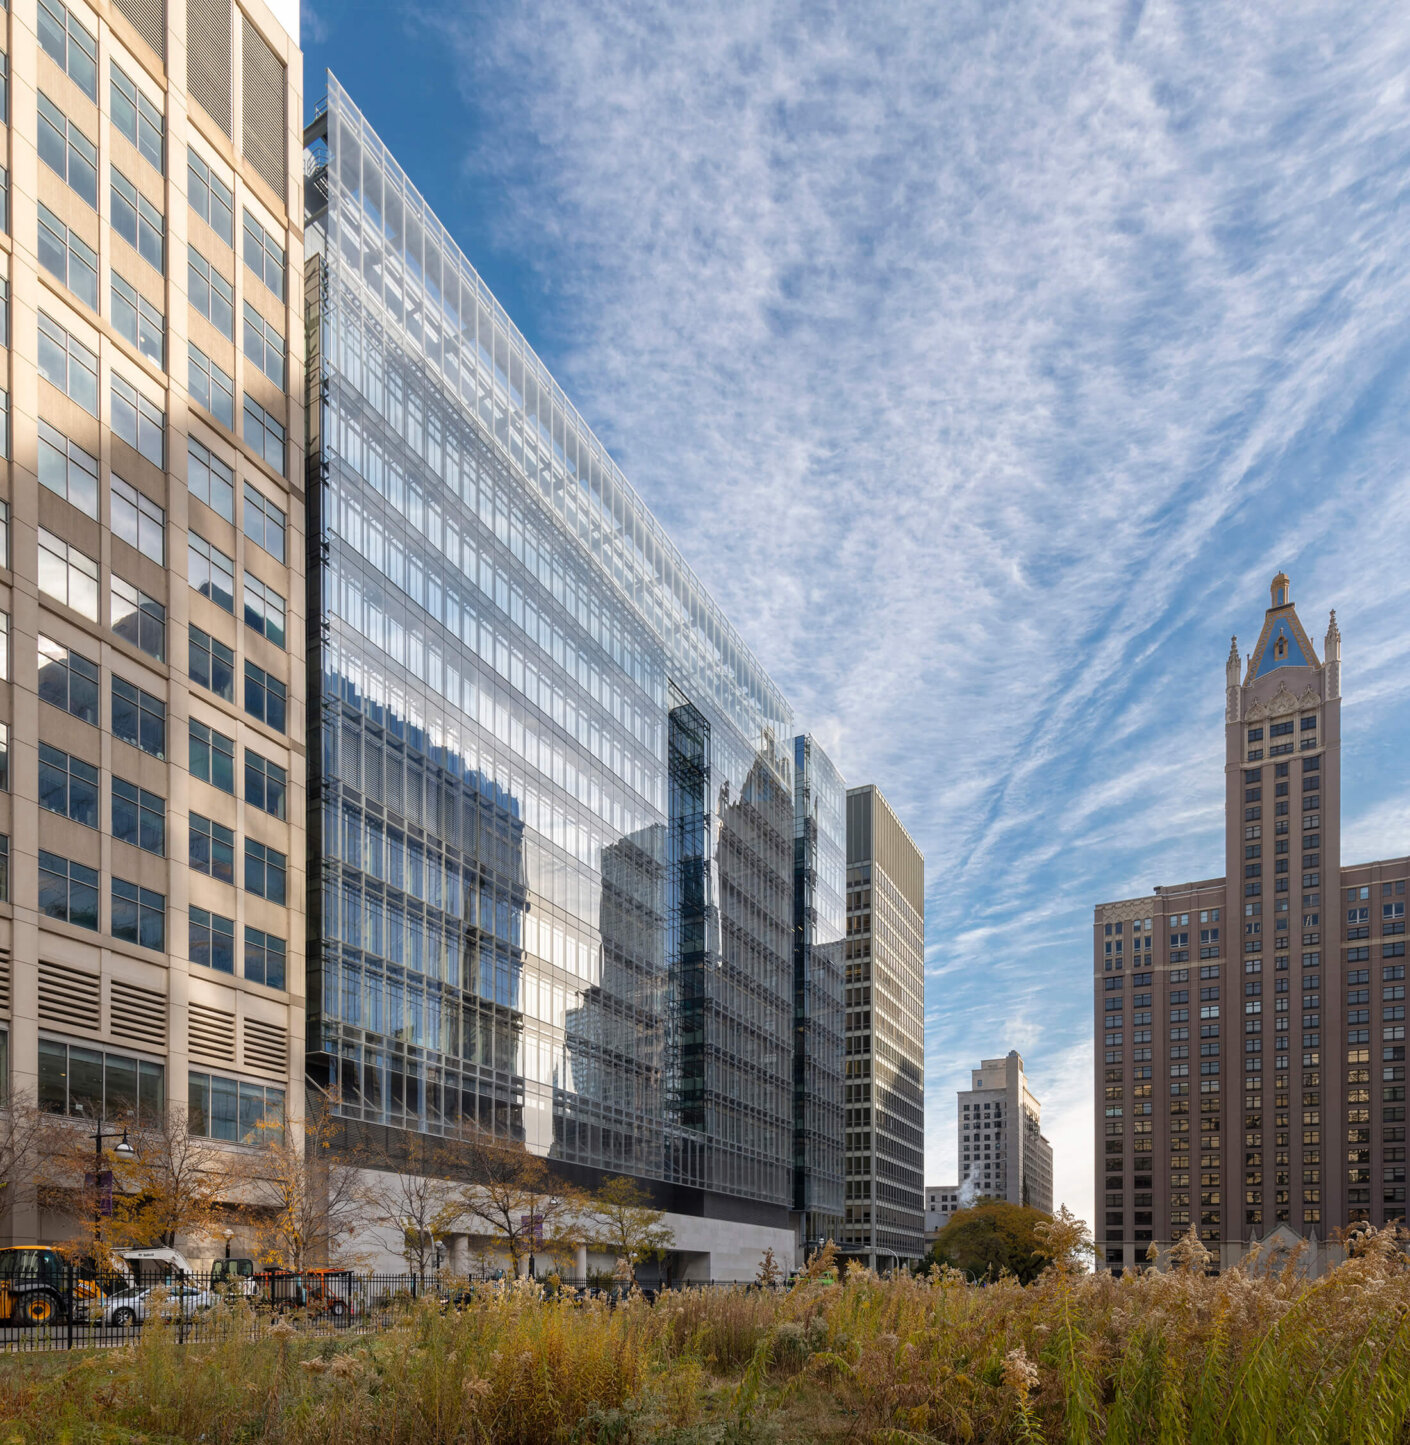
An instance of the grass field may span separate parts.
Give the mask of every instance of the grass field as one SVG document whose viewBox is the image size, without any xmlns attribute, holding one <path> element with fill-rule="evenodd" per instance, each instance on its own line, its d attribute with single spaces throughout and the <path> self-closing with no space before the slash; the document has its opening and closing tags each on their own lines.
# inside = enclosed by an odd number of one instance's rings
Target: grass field
<svg viewBox="0 0 1410 1445">
<path fill-rule="evenodd" d="M 457 1313 L 421 1300 L 382 1335 L 347 1339 L 309 1338 L 280 1323 L 260 1337 L 183 1346 L 165 1326 L 149 1327 L 137 1348 L 9 1359 L 0 1365 L 0 1445 L 46 1442 L 365 1442 L 369 1445 L 419 1445 L 428 1442 L 661 1442 L 666 1445 L 761 1441 L 993 1442 L 1249 1442 L 1369 1445 L 1410 1440 L 1410 1269 L 1395 1237 L 1367 1236 L 1355 1256 L 1320 1282 L 1305 1284 L 1291 1267 L 1205 1275 L 1196 1245 L 1168 1269 L 1114 1279 L 1056 1265 L 1026 1289 L 1006 1280 L 980 1288 L 951 1275 L 881 1280 L 855 1269 L 841 1282 L 804 1281 L 789 1290 L 696 1290 L 609 1307 L 546 1302 L 524 1284 L 506 1287 Z"/>
</svg>

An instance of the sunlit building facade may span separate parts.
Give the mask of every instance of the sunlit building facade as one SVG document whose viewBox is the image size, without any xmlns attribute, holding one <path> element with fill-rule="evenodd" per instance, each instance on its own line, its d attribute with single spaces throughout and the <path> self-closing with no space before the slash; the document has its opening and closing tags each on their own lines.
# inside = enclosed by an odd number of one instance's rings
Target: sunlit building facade
<svg viewBox="0 0 1410 1445">
<path fill-rule="evenodd" d="M 919 1261 L 925 1252 L 924 1149 L 924 857 L 879 789 L 869 784 L 847 790 L 847 906 L 844 948 L 844 1230 L 839 1244 L 845 1254 L 880 1270 Z"/>
<path fill-rule="evenodd" d="M 666 1271 L 676 1277 L 752 1278 L 764 1247 L 786 1260 L 794 1248 L 797 1011 L 795 742 L 789 706 L 346 94 L 330 76 L 326 103 L 306 133 L 310 433 L 309 824 L 312 850 L 308 1045 L 311 1077 L 335 1088 L 349 1129 L 453 1135 L 477 1127 L 520 1141 L 584 1185 L 620 1173 L 642 1181 L 669 1212 L 678 1240 Z M 830 791 L 811 838 L 830 890 L 842 844 Z"/>
<path fill-rule="evenodd" d="M 258 1 L 27 0 L 0 11 L 4 167 L 0 176 L 0 710 L 0 1073 L 7 1098 L 35 1100 L 85 1133 L 176 1116 L 200 1137 L 237 1145 L 301 1112 L 304 1020 L 303 499 L 301 77 L 296 5 Z M 6 1223 L 16 1242 L 67 1240 L 79 1232 L 65 1201 L 45 1211 L 24 1188 Z"/>
<path fill-rule="evenodd" d="M 1146 896 L 1099 905 L 1094 917 L 1094 985 L 1097 1235 L 1107 1267 L 1119 1271 L 1194 1229 L 1219 1266 L 1235 1264 L 1254 1242 L 1270 1251 L 1301 1249 L 1304 1267 L 1323 1268 L 1338 1232 L 1355 1223 L 1392 1224 L 1406 1217 L 1405 919 L 1410 858 L 1345 864 L 1340 854 L 1341 634 L 1332 613 L 1319 656 L 1298 615 L 1287 575 L 1275 576 L 1256 646 L 1242 658 L 1235 638 L 1226 661 L 1226 874 L 1157 888 Z"/>
</svg>

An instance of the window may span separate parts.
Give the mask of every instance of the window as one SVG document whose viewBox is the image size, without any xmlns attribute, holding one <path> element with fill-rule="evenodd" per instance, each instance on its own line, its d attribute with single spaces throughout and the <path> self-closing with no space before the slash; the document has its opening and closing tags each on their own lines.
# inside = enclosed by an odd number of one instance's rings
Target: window
<svg viewBox="0 0 1410 1445">
<path fill-rule="evenodd" d="M 190 816 L 189 839 L 189 862 L 193 869 L 226 883 L 234 885 L 234 834 L 231 829 L 193 812 Z"/>
<path fill-rule="evenodd" d="M 0 278 L 0 345 L 8 346 L 10 342 L 10 287 L 7 279 Z"/>
<path fill-rule="evenodd" d="M 97 255 L 95 251 L 42 204 L 38 208 L 38 255 L 40 264 L 92 310 L 98 311 Z"/>
<path fill-rule="evenodd" d="M 100 671 L 98 665 L 41 634 L 38 639 L 38 680 L 40 701 L 49 703 L 94 726 L 99 722 Z"/>
<path fill-rule="evenodd" d="M 233 522 L 234 516 L 234 496 L 233 473 L 230 467 L 197 441 L 188 440 L 188 492 L 198 498 L 224 519 Z"/>
<path fill-rule="evenodd" d="M 42 592 L 94 622 L 98 620 L 98 563 L 44 528 L 39 528 L 39 587 Z"/>
<path fill-rule="evenodd" d="M 233 193 L 193 150 L 188 155 L 188 200 L 193 211 L 204 220 L 227 245 L 233 246 Z"/>
<path fill-rule="evenodd" d="M 188 577 L 191 587 L 212 600 L 223 609 L 234 613 L 234 587 L 233 560 L 194 532 L 188 532 Z"/>
<path fill-rule="evenodd" d="M 127 138 L 159 173 L 164 172 L 163 119 L 161 111 L 136 86 L 129 76 L 114 63 L 110 72 L 110 116 L 114 129 Z"/>
<path fill-rule="evenodd" d="M 38 38 L 42 47 L 91 100 L 97 101 L 96 40 L 61 0 L 39 0 L 37 19 Z"/>
<path fill-rule="evenodd" d="M 189 1132 L 196 1136 L 250 1144 L 283 1137 L 286 1092 L 280 1088 L 192 1072 L 189 1076 Z"/>
<path fill-rule="evenodd" d="M 114 777 L 111 784 L 112 820 L 112 838 L 161 856 L 165 854 L 165 801 L 159 796 L 124 780 Z"/>
<path fill-rule="evenodd" d="M 284 989 L 286 985 L 286 941 L 246 925 L 244 930 L 245 948 L 244 972 L 247 979 L 277 989 Z"/>
<path fill-rule="evenodd" d="M 234 672 L 234 658 L 232 649 L 192 625 L 189 629 L 189 658 L 188 671 L 192 681 L 230 702 L 235 701 Z"/>
<path fill-rule="evenodd" d="M 0 52 L 0 122 L 8 123 L 10 117 L 9 100 L 9 77 L 8 58 L 4 52 Z"/>
<path fill-rule="evenodd" d="M 9 901 L 9 835 L 0 834 L 0 901 Z M 0 1072 L 0 1084 L 8 1085 L 8 1075 Z"/>
<path fill-rule="evenodd" d="M 245 890 L 278 904 L 286 903 L 286 856 L 282 853 L 247 838 L 245 848 Z"/>
<path fill-rule="evenodd" d="M 234 974 L 234 921 L 198 907 L 192 906 L 189 910 L 189 956 L 192 963 L 228 974 Z"/>
<path fill-rule="evenodd" d="M 114 938 L 158 951 L 165 950 L 165 918 L 166 900 L 164 895 L 114 877 L 111 884 L 111 933 Z"/>
<path fill-rule="evenodd" d="M 113 534 L 158 564 L 164 564 L 164 539 L 165 511 L 115 474 L 110 480 L 110 526 Z"/>
<path fill-rule="evenodd" d="M 91 207 L 97 210 L 97 147 L 43 92 L 37 94 L 37 147 L 40 159 L 65 181 L 74 192 Z"/>
<path fill-rule="evenodd" d="M 41 742 L 39 749 L 38 784 L 40 806 L 94 829 L 99 826 L 99 771 L 97 767 Z"/>
<path fill-rule="evenodd" d="M 244 534 L 281 562 L 285 562 L 285 513 L 272 503 L 247 482 L 244 486 Z"/>
<path fill-rule="evenodd" d="M 245 665 L 245 682 L 244 705 L 246 714 L 262 721 L 275 730 L 282 732 L 286 729 L 286 689 L 284 684 L 263 671 L 248 660 Z"/>
<path fill-rule="evenodd" d="M 6 679 L 10 678 L 9 663 L 10 637 L 10 614 L 0 611 L 0 679 Z M 8 786 L 7 782 L 1 786 Z"/>
<path fill-rule="evenodd" d="M 91 415 L 98 416 L 98 371 L 96 355 L 45 314 L 41 312 L 38 318 L 38 361 L 40 376 L 73 400 Z"/>
<path fill-rule="evenodd" d="M 280 299 L 284 298 L 285 250 L 255 217 L 247 210 L 243 212 L 244 254 L 245 263 L 264 284 Z"/>
<path fill-rule="evenodd" d="M 244 400 L 244 438 L 247 444 L 269 465 L 282 474 L 285 466 L 285 428 L 246 393 Z"/>
<path fill-rule="evenodd" d="M 117 635 L 156 659 L 165 660 L 165 607 L 132 584 L 112 573 L 110 581 L 111 627 Z"/>
<path fill-rule="evenodd" d="M 243 333 L 245 354 L 269 379 L 282 388 L 285 382 L 285 338 L 246 301 L 243 308 L 244 322 Z"/>
<path fill-rule="evenodd" d="M 43 420 L 38 423 L 38 474 L 41 485 L 62 496 L 86 515 L 94 519 L 98 518 L 98 460 Z"/>
<path fill-rule="evenodd" d="M 144 260 L 160 273 L 164 273 L 164 218 L 154 205 L 139 193 L 131 181 L 115 168 L 111 168 L 111 223 L 115 232 L 137 250 Z"/>
<path fill-rule="evenodd" d="M 161 1064 L 41 1037 L 38 1043 L 39 1106 L 50 1113 L 68 1114 L 89 1120 L 126 1118 L 132 1115 L 150 1122 L 161 1119 L 165 1109 L 164 1068 Z"/>
<path fill-rule="evenodd" d="M 164 703 L 124 680 L 115 677 L 112 682 L 112 731 L 115 739 L 128 743 L 158 758 L 164 758 L 166 722 Z"/>
<path fill-rule="evenodd" d="M 112 431 L 158 468 L 164 467 L 165 412 L 138 392 L 131 383 L 115 374 L 111 378 Z"/>
<path fill-rule="evenodd" d="M 164 316 L 158 308 L 138 293 L 134 287 L 115 272 L 110 272 L 111 288 L 110 300 L 113 324 L 116 330 L 145 356 L 159 366 L 164 366 Z"/>
<path fill-rule="evenodd" d="M 44 916 L 95 931 L 99 928 L 99 875 L 97 870 L 41 850 L 39 854 L 39 909 Z"/>
<path fill-rule="evenodd" d="M 285 601 L 279 594 L 246 572 L 244 576 L 245 589 L 244 612 L 246 624 L 280 648 L 285 647 Z"/>
<path fill-rule="evenodd" d="M 245 801 L 281 819 L 286 818 L 287 792 L 287 773 L 285 769 L 246 748 L 245 755 Z"/>
<path fill-rule="evenodd" d="M 234 743 L 233 739 L 192 718 L 189 724 L 189 770 L 192 776 L 234 795 Z"/>
<path fill-rule="evenodd" d="M 233 431 L 234 425 L 233 379 L 194 345 L 188 345 L 188 383 L 191 399 L 208 411 L 216 420 Z"/>
<path fill-rule="evenodd" d="M 233 283 L 227 280 L 197 251 L 191 248 L 188 252 L 188 288 L 190 301 L 195 310 L 208 319 L 229 340 L 234 340 L 233 309 Z"/>
<path fill-rule="evenodd" d="M 10 229 L 9 222 L 9 172 L 7 167 L 0 167 L 0 230 L 8 235 Z"/>
</svg>

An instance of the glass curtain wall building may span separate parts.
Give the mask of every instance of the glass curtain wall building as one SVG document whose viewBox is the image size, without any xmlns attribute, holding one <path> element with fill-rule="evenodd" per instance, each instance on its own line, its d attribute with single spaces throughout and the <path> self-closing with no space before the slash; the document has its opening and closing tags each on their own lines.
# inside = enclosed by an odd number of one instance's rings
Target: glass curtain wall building
<svg viewBox="0 0 1410 1445">
<path fill-rule="evenodd" d="M 846 919 L 846 784 L 815 738 L 803 734 L 795 739 L 794 1028 L 794 1210 L 798 1213 L 803 1251 L 810 1252 L 843 1235 L 843 953 Z"/>
<path fill-rule="evenodd" d="M 451 1136 L 475 1126 L 521 1141 L 587 1183 L 608 1173 L 643 1179 L 671 1211 L 702 1223 L 678 1233 L 678 1273 L 720 1268 L 726 1231 L 707 1228 L 710 1218 L 758 1227 L 732 1236 L 756 1265 L 760 1243 L 784 1244 L 794 1195 L 794 736 L 791 709 L 355 106 L 330 75 L 326 103 L 306 133 L 310 374 L 309 825 L 312 831 L 308 1053 L 314 1077 L 336 1086 L 349 1123 Z"/>
</svg>

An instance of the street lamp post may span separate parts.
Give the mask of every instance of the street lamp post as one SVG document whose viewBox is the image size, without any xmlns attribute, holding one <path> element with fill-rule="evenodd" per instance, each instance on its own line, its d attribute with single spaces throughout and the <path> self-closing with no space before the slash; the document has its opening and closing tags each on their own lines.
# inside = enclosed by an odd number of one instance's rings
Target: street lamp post
<svg viewBox="0 0 1410 1445">
<path fill-rule="evenodd" d="M 120 1138 L 116 1131 L 104 1132 L 105 1120 L 98 1119 L 94 1136 L 95 1150 L 95 1203 L 94 1207 L 95 1247 L 101 1243 L 103 1152 L 104 1141 Z M 136 1157 L 136 1151 L 128 1141 L 127 1130 L 124 1126 L 121 1132 L 120 1141 L 113 1150 L 115 1157 L 126 1161 Z"/>
<path fill-rule="evenodd" d="M 228 1261 L 231 1257 L 231 1242 L 233 1238 L 234 1231 L 230 1228 L 226 1227 L 223 1232 L 225 1241 L 224 1258 Z"/>
</svg>

